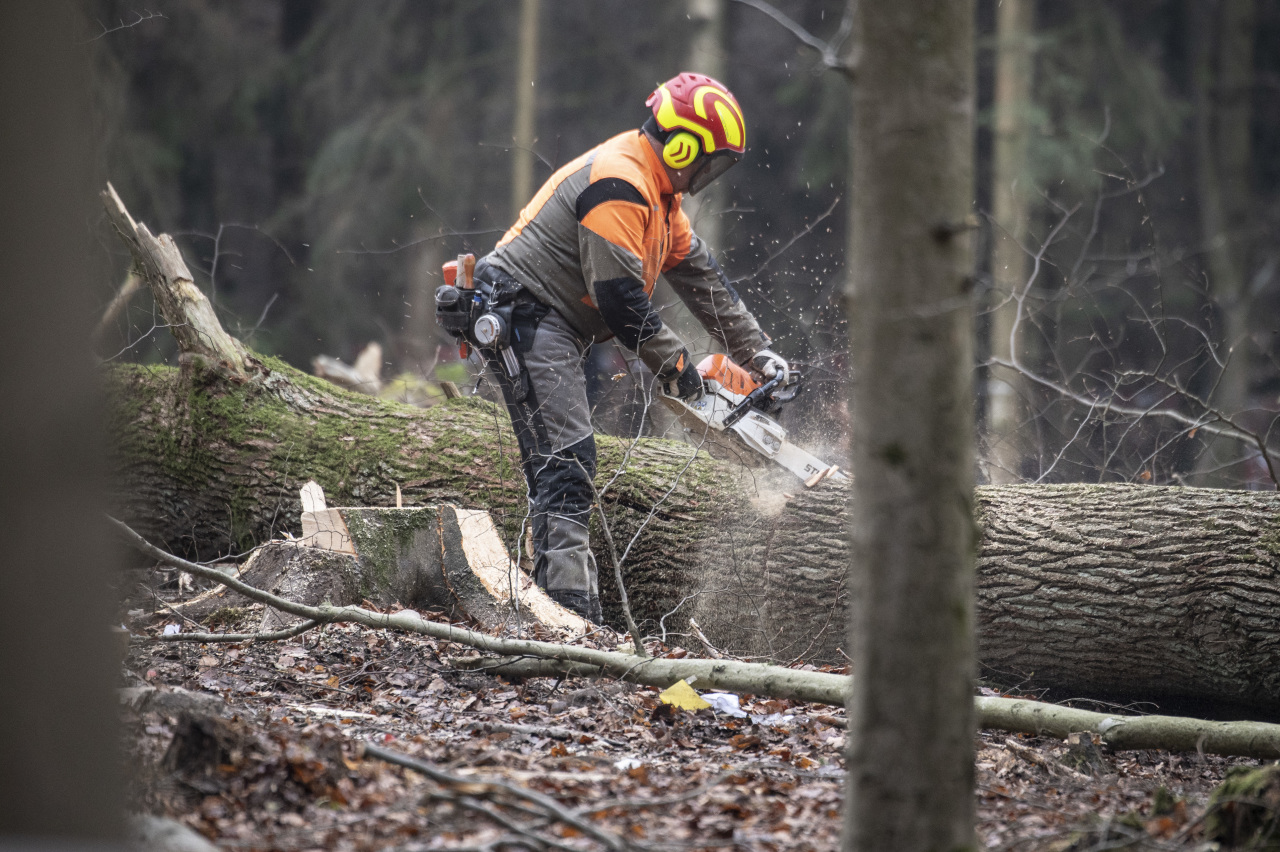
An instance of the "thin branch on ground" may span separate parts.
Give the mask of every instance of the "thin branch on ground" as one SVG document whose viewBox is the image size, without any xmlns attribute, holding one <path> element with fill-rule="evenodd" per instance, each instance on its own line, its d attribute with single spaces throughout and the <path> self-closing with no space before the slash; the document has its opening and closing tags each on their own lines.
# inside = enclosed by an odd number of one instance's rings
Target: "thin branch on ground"
<svg viewBox="0 0 1280 852">
<path fill-rule="evenodd" d="M 454 775 L 426 762 L 401 753 L 365 743 L 363 754 L 418 772 L 444 787 L 465 792 L 468 797 L 474 798 L 486 794 L 499 797 L 503 794 L 541 810 L 546 817 L 573 828 L 597 841 L 607 848 L 619 852 L 632 848 L 642 848 L 613 833 L 597 827 L 576 812 L 566 808 L 550 797 L 498 778 L 481 779 Z"/>
<path fill-rule="evenodd" d="M 622 566 L 617 553 L 607 516 L 602 502 L 600 493 L 596 488 L 593 481 L 587 480 L 591 483 L 594 499 L 594 504 L 601 524 L 601 528 L 613 569 L 625 622 L 630 633 L 636 655 L 643 657 L 648 656 L 638 627 L 632 614 L 622 571 Z"/>
<path fill-rule="evenodd" d="M 278 641 L 300 635 L 318 627 L 323 626 L 324 622 L 310 620 L 292 627 L 271 632 L 243 633 L 178 633 L 163 635 L 156 637 L 159 641 L 168 642 L 233 643 Z"/>
<path fill-rule="evenodd" d="M 639 658 L 633 654 L 546 642 L 496 636 L 428 620 L 412 610 L 381 614 L 358 606 L 311 606 L 289 601 L 211 569 L 166 553 L 114 518 L 107 518 L 127 542 L 141 552 L 205 578 L 215 580 L 249 598 L 285 612 L 321 623 L 356 623 L 375 629 L 404 631 L 475 648 L 501 658 L 474 657 L 464 661 L 506 676 L 537 677 L 572 676 L 615 679 L 665 688 L 681 680 L 698 679 L 706 688 L 844 707 L 852 678 L 823 672 L 795 670 L 768 664 L 694 658 Z M 1219 722 L 1171 716 L 1128 716 L 1099 713 L 1028 700 L 980 696 L 975 699 L 976 716 L 983 727 L 1064 738 L 1071 732 L 1097 732 L 1113 749 L 1161 749 L 1280 759 L 1280 724 L 1253 722 Z"/>
</svg>

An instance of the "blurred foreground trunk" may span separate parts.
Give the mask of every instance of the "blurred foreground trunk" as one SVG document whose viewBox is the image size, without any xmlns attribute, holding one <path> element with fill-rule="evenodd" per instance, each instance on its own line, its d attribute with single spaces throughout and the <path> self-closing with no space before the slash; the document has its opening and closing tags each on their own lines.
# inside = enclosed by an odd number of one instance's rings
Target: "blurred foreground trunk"
<svg viewBox="0 0 1280 852">
<path fill-rule="evenodd" d="M 0 135 L 0 228 L 5 236 L 0 261 L 0 334 L 8 356 L 0 384 L 5 413 L 0 417 L 0 524 L 5 553 L 0 598 L 13 606 L 0 621 L 0 675 L 8 691 L 0 706 L 0 849 L 124 852 L 124 778 L 116 696 L 122 650 L 110 630 L 118 621 L 118 553 L 106 540 L 101 392 L 88 347 L 94 328 L 91 308 L 103 278 L 88 230 L 95 131 L 89 92 L 90 67 L 85 37 L 92 35 L 80 4 L 25 0 L 6 3 L 0 34 L 0 112 L 8 129 Z"/>
<path fill-rule="evenodd" d="M 846 253 L 851 467 L 849 586 L 852 682 L 847 703 L 849 740 L 842 849 L 848 852 L 926 852 L 974 848 L 974 745 L 971 700 L 975 674 L 973 352 L 973 255 L 970 236 L 974 188 L 974 4 L 971 0 L 899 0 L 890 7 L 851 2 L 850 203 Z"/>
<path fill-rule="evenodd" d="M 1070 694 L 1149 699 L 1180 698 L 1280 713 L 1280 622 L 1280 494 L 1124 486 L 1065 485 L 979 488 L 976 507 L 983 532 L 978 565 L 979 660 L 1008 680 Z M 322 485 L 332 505 L 394 506 L 397 482 L 408 506 L 444 502 L 489 510 L 512 548 L 524 517 L 525 488 L 506 412 L 476 398 L 457 398 L 426 411 L 348 392 L 275 361 L 258 358 L 214 327 L 188 334 L 200 321 L 195 287 L 181 299 L 156 298 L 159 305 L 185 313 L 180 367 L 111 367 L 112 429 L 116 444 L 115 513 L 145 536 L 174 553 L 207 559 L 300 529 L 298 489 L 310 478 Z M 830 483 L 808 492 L 795 479 L 711 459 L 680 443 L 648 439 L 636 442 L 600 436 L 599 489 L 620 549 L 645 525 L 626 556 L 624 574 L 640 626 L 697 650 L 696 640 L 682 634 L 691 615 L 721 650 L 842 665 L 846 648 L 847 490 Z M 620 622 L 607 570 L 601 572 L 609 620 Z M 167 286 L 157 264 L 138 261 L 150 287 Z M 164 246 L 163 239 L 130 239 L 136 257 Z M 609 565 L 602 535 L 592 533 L 600 565 Z M 117 228 L 132 223 L 116 213 Z"/>
</svg>

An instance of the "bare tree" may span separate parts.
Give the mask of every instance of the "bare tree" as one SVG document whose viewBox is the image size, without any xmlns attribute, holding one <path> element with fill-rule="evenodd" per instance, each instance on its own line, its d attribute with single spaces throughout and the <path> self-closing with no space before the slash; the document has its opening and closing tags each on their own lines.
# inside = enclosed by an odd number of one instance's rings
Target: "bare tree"
<svg viewBox="0 0 1280 852">
<path fill-rule="evenodd" d="M 953 850 L 973 848 L 973 575 L 976 530 L 973 519 L 971 247 L 974 80 L 973 3 L 911 0 L 889 5 L 850 2 L 855 16 L 849 276 L 853 431 L 850 589 L 854 678 L 849 703 L 851 743 L 844 845 L 849 850 Z"/>
<path fill-rule="evenodd" d="M 1218 343 L 1224 366 L 1210 399 L 1216 408 L 1234 416 L 1248 407 L 1250 362 L 1253 354 L 1249 341 L 1249 318 L 1253 305 L 1248 290 L 1248 257 L 1244 235 L 1250 211 L 1250 164 L 1251 106 L 1256 10 L 1254 0 L 1227 0 L 1221 3 L 1194 3 L 1195 140 L 1201 229 L 1207 248 L 1206 264 L 1210 289 L 1216 300 L 1221 321 Z M 1230 458 L 1240 456 L 1234 445 L 1211 445 L 1198 465 L 1206 484 L 1225 485 L 1231 482 L 1221 474 L 1221 455 Z"/>
<path fill-rule="evenodd" d="M 536 76 L 539 45 L 540 0 L 521 0 L 518 38 L 517 69 L 515 84 L 515 110 L 513 134 L 512 214 L 513 220 L 532 196 L 534 189 L 533 166 L 536 129 Z"/>
<path fill-rule="evenodd" d="M 686 0 L 687 12 L 693 33 L 686 70 L 705 74 L 726 83 L 726 60 L 724 44 L 726 0 Z M 696 197 L 684 199 L 684 205 L 700 236 L 715 253 L 724 249 L 723 211 L 727 206 L 727 186 L 724 181 L 716 181 Z"/>
<path fill-rule="evenodd" d="M 991 351 L 993 359 L 1007 361 L 1019 344 L 1017 329 L 1019 301 L 1015 298 L 1025 281 L 1030 258 L 1024 248 L 1029 229 L 1032 189 L 1026 167 L 1033 66 L 1031 43 L 1035 3 L 1028 0 L 1006 0 L 998 5 L 995 84 L 992 197 L 992 292 L 990 322 Z M 1024 383 L 1015 371 L 992 370 L 987 381 L 986 435 L 989 447 L 984 464 L 987 480 L 993 484 L 1006 484 L 1020 481 L 1024 448 L 1018 438 L 1028 413 L 1021 403 Z"/>
</svg>

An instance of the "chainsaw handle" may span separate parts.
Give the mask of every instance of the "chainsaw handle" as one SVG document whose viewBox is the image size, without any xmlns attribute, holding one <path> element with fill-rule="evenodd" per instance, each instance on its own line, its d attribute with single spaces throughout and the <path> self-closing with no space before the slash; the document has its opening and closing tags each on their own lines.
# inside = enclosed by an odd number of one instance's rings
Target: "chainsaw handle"
<svg viewBox="0 0 1280 852">
<path fill-rule="evenodd" d="M 728 428 L 740 420 L 783 379 L 780 373 L 779 375 L 749 393 L 745 399 L 726 415 L 723 421 L 724 427 Z"/>
</svg>

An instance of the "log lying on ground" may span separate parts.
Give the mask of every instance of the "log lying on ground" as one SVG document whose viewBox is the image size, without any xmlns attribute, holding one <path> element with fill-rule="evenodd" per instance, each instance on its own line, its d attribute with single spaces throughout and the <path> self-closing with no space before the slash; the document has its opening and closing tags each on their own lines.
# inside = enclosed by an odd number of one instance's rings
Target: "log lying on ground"
<svg viewBox="0 0 1280 852">
<path fill-rule="evenodd" d="M 206 578 L 220 580 L 239 594 L 318 624 L 348 622 L 379 629 L 402 630 L 472 647 L 500 657 L 471 659 L 469 667 L 512 677 L 561 676 L 606 677 L 665 688 L 681 680 L 695 681 L 700 689 L 713 689 L 844 707 L 851 678 L 847 676 L 731 660 L 644 658 L 631 654 L 555 643 L 496 636 L 428 620 L 411 610 L 386 615 L 358 607 L 308 606 L 279 598 L 207 567 L 196 565 L 162 552 L 116 520 L 117 527 L 128 542 L 146 554 Z M 1097 713 L 1018 699 L 980 697 L 974 700 L 982 727 L 1062 737 L 1077 731 L 1095 732 L 1116 749 L 1155 748 L 1280 759 L 1280 725 L 1257 722 L 1220 722 L 1164 716 L 1132 716 Z M 161 638 L 177 641 L 178 635 Z"/>
<path fill-rule="evenodd" d="M 1276 716 L 1280 710 L 1280 538 L 1280 494 L 1196 489 L 1080 485 L 978 489 L 976 509 L 983 533 L 978 569 L 979 657 L 988 672 L 1031 687 L 1048 686 L 1067 696 L 1192 700 Z M 342 391 L 274 360 L 252 356 L 218 328 L 181 336 L 180 368 L 118 367 L 110 371 L 117 452 L 117 510 L 129 523 L 171 551 L 202 558 L 251 547 L 301 523 L 293 494 L 312 477 L 339 503 L 391 506 L 398 483 L 410 503 L 447 503 L 490 511 L 512 550 L 525 516 L 525 488 L 506 414 L 477 398 L 457 399 L 424 411 Z M 622 548 L 639 532 L 623 566 L 634 613 L 645 630 L 678 630 L 693 615 L 716 646 L 743 655 L 840 663 L 845 642 L 846 490 L 834 482 L 806 492 L 797 481 L 714 461 L 674 441 L 601 438 L 598 485 L 615 540 Z M 132 251 L 170 325 L 183 328 L 209 322 L 171 241 L 157 240 L 129 218 L 112 194 L 107 209 Z M 600 572 L 607 617 L 619 624 L 609 571 Z M 612 564 L 606 553 L 596 552 L 598 565 Z"/>
</svg>

